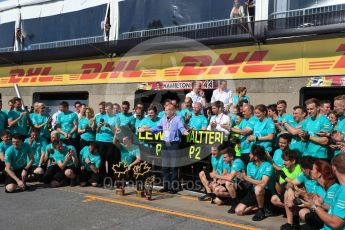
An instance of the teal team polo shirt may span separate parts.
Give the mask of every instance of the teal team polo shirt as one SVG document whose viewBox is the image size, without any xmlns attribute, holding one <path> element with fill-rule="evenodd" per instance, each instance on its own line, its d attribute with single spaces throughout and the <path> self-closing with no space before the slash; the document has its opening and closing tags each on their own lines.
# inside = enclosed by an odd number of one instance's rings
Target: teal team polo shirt
<svg viewBox="0 0 345 230">
<path fill-rule="evenodd" d="M 71 111 L 66 111 L 68 112 L 62 112 L 58 114 L 57 119 L 57 123 L 60 127 L 61 130 L 67 133 L 69 133 L 73 130 L 75 122 L 78 126 L 78 118 L 77 114 Z M 71 138 L 76 138 L 77 136 L 77 130 L 71 134 L 70 137 Z M 65 139 L 65 136 L 62 134 L 60 134 L 60 139 Z"/>
<path fill-rule="evenodd" d="M 270 178 L 269 181 L 265 187 L 267 189 L 273 189 L 274 187 L 274 179 L 273 175 L 274 173 L 274 169 L 271 163 L 267 162 L 262 162 L 260 166 L 258 168 L 254 162 L 250 162 L 247 166 L 247 176 L 248 176 L 255 180 L 262 180 L 262 179 L 264 175 L 269 177 Z M 254 185 L 253 188 L 255 187 Z"/>
<path fill-rule="evenodd" d="M 239 129 L 243 130 L 247 128 L 253 130 L 256 122 L 258 122 L 258 118 L 256 116 L 252 116 L 252 117 L 248 119 L 244 118 L 240 123 L 238 127 Z M 249 134 L 243 135 L 240 136 L 241 144 L 241 154 L 249 154 L 251 150 L 251 144 L 246 141 L 246 140 L 248 136 L 252 135 L 250 132 Z"/>
<path fill-rule="evenodd" d="M 23 169 L 27 164 L 27 158 L 29 158 L 32 153 L 31 147 L 26 143 L 22 143 L 20 148 L 18 149 L 13 146 L 13 145 L 8 148 L 5 153 L 5 163 L 10 163 L 11 165 L 10 169 L 13 170 Z"/>
<path fill-rule="evenodd" d="M 329 120 L 325 115 L 320 115 L 315 119 L 310 117 L 306 118 L 302 128 L 305 132 L 306 130 L 310 136 L 318 136 L 315 134 L 321 131 L 330 132 L 333 130 L 332 125 Z M 306 142 L 306 147 L 303 156 L 309 156 L 317 158 L 322 158 L 324 159 L 328 157 L 327 154 L 327 146 L 324 146 L 311 141 L 307 141 L 309 142 Z"/>
<path fill-rule="evenodd" d="M 208 124 L 208 120 L 207 119 L 204 115 L 200 114 L 198 115 L 192 114 L 192 116 L 189 121 L 188 125 L 196 130 L 202 130 L 202 128 L 207 129 Z"/>
<path fill-rule="evenodd" d="M 238 158 L 234 159 L 234 160 L 232 164 L 224 163 L 223 164 L 223 170 L 225 170 L 226 169 L 229 175 L 232 171 L 234 171 L 239 172 L 245 169 L 244 163 L 243 163 L 241 159 Z"/>
<path fill-rule="evenodd" d="M 28 135 L 27 128 L 27 121 L 28 115 L 25 115 L 14 125 L 10 127 L 10 131 L 12 135 Z M 20 117 L 20 114 L 25 111 L 21 109 L 14 109 L 8 112 L 8 119 L 9 121 L 13 121 Z"/>
<path fill-rule="evenodd" d="M 336 193 L 328 211 L 328 214 L 337 216 L 338 217 L 341 219 L 345 219 L 345 185 L 341 185 Z M 325 223 L 323 230 L 331 230 L 334 228 L 332 228 L 326 224 Z M 342 230 L 345 230 L 345 225 L 344 225 L 340 228 L 338 229 Z"/>
<path fill-rule="evenodd" d="M 274 134 L 275 132 L 275 125 L 272 119 L 270 118 L 266 118 L 262 121 L 258 119 L 256 123 L 254 124 L 253 135 L 259 137 L 267 136 L 269 134 Z M 266 152 L 271 152 L 272 150 L 272 146 L 273 140 L 271 141 L 265 141 L 251 142 L 251 146 L 255 144 L 257 144 L 263 147 L 264 147 Z"/>
<path fill-rule="evenodd" d="M 80 135 L 80 138 L 83 140 L 88 142 L 95 141 L 96 137 L 95 135 L 95 131 L 93 130 L 88 129 L 88 130 Z M 78 124 L 78 128 L 84 130 L 87 125 L 90 127 L 88 128 L 93 128 L 91 127 L 91 123 L 89 119 L 85 117 L 84 117 L 80 119 Z"/>
<path fill-rule="evenodd" d="M 221 154 L 217 157 L 216 157 L 212 155 L 211 158 L 211 164 L 213 169 L 217 174 L 218 175 L 222 175 L 223 169 L 223 158 Z"/>
<path fill-rule="evenodd" d="M 40 125 L 46 122 L 49 118 L 49 116 L 45 114 L 41 115 L 41 114 L 32 113 L 34 114 L 30 114 L 31 120 L 34 126 L 35 125 Z M 40 136 L 47 139 L 50 138 L 50 133 L 48 128 L 48 124 L 46 124 L 41 128 L 40 129 Z"/>
<path fill-rule="evenodd" d="M 140 151 L 138 146 L 136 145 L 132 145 L 130 149 L 127 149 L 122 143 L 120 148 L 121 156 L 121 162 L 123 162 L 127 165 L 129 165 L 135 161 L 137 157 L 140 157 Z"/>
<path fill-rule="evenodd" d="M 85 161 L 88 157 L 90 161 L 98 170 L 100 168 L 101 162 L 101 158 L 98 152 L 91 154 L 90 151 L 89 146 L 85 146 L 81 151 L 80 153 L 82 160 L 82 164 L 87 171 L 92 171 L 89 165 L 85 163 Z"/>
</svg>

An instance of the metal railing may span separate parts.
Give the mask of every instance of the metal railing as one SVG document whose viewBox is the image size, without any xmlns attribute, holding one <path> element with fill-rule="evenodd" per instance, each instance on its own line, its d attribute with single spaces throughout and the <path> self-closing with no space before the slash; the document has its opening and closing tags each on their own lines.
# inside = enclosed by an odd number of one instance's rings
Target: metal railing
<svg viewBox="0 0 345 230">
<path fill-rule="evenodd" d="M 0 48 L 0 53 L 9 52 L 13 52 L 14 51 L 14 47 L 3 47 L 5 48 Z"/>
<path fill-rule="evenodd" d="M 50 42 L 44 43 L 32 44 L 27 46 L 22 49 L 26 50 L 35 50 L 46 49 L 63 47 L 74 46 L 102 42 L 104 41 L 104 36 L 95 36 L 97 37 L 92 37 L 75 39 L 59 41 Z"/>
<path fill-rule="evenodd" d="M 248 34 L 248 20 L 247 16 L 242 18 L 220 20 L 189 24 L 182 25 L 178 26 L 167 27 L 155 29 L 150 29 L 138 31 L 128 32 L 123 33 L 119 35 L 119 40 L 134 39 L 139 38 L 158 37 L 168 35 L 175 35 L 182 36 L 190 38 L 202 38 L 222 36 L 244 34 Z"/>
<path fill-rule="evenodd" d="M 278 30 L 298 28 L 302 28 L 318 26 L 331 25 L 336 24 L 345 23 L 345 4 L 336 5 L 317 7 L 309 8 L 287 11 L 274 13 L 270 15 L 269 20 L 268 26 L 268 30 Z"/>
</svg>

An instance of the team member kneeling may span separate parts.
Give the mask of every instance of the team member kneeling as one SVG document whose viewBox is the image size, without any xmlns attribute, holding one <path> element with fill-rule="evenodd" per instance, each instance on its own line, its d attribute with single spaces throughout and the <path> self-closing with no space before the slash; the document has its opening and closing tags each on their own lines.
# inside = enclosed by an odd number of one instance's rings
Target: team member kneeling
<svg viewBox="0 0 345 230">
<path fill-rule="evenodd" d="M 223 155 L 223 173 L 225 170 L 225 175 L 218 176 L 217 174 L 213 177 L 220 180 L 224 182 L 215 188 L 215 193 L 217 197 L 214 201 L 216 204 L 221 205 L 224 197 L 230 197 L 230 201 L 231 207 L 228 211 L 228 213 L 235 213 L 235 209 L 239 202 L 238 194 L 242 194 L 245 192 L 241 186 L 237 186 L 238 184 L 237 178 L 237 174 L 244 170 L 244 164 L 240 158 L 235 159 L 235 152 L 232 148 L 228 148 L 226 152 Z M 238 192 L 237 190 L 242 190 Z"/>
<path fill-rule="evenodd" d="M 51 160 L 50 165 L 47 170 L 46 174 L 45 174 L 43 179 L 44 183 L 48 183 L 53 187 L 58 187 L 64 185 L 67 180 L 70 179 L 70 185 L 73 186 L 75 185 L 75 181 L 77 169 L 78 160 L 77 160 L 75 148 L 72 146 L 68 146 L 59 141 L 55 140 L 52 144 L 53 149 L 48 150 L 48 154 L 47 158 Z"/>
<path fill-rule="evenodd" d="M 82 164 L 81 168 L 80 181 L 80 187 L 84 187 L 88 185 L 88 183 L 95 187 L 98 185 L 99 181 L 99 168 L 101 163 L 101 159 L 98 151 L 98 147 L 96 146 L 94 142 L 91 142 L 89 146 L 85 146 L 80 152 Z"/>
<path fill-rule="evenodd" d="M 12 136 L 12 143 L 13 145 L 8 148 L 5 153 L 5 172 L 7 173 L 5 181 L 5 192 L 14 192 L 18 187 L 25 191 L 26 187 L 25 181 L 27 177 L 27 171 L 31 166 L 33 162 L 33 156 L 31 148 L 28 144 L 22 142 L 20 136 Z M 29 159 L 29 161 L 26 160 Z"/>
<path fill-rule="evenodd" d="M 270 201 L 271 192 L 274 186 L 274 170 L 272 164 L 266 160 L 266 154 L 265 149 L 261 146 L 257 145 L 253 145 L 251 149 L 250 158 L 250 162 L 247 167 L 247 175 L 244 173 L 238 173 L 237 177 L 241 180 L 245 182 L 244 184 L 249 184 L 250 191 L 247 194 L 240 202 L 237 206 L 235 210 L 237 215 L 243 215 L 254 208 L 256 206 L 258 206 L 258 210 L 251 220 L 256 221 L 260 221 L 267 217 L 271 215 L 271 213 L 266 204 Z"/>
<path fill-rule="evenodd" d="M 43 176 L 45 169 L 44 164 L 43 166 L 45 155 L 45 149 L 47 144 L 46 140 L 40 137 L 39 134 L 39 129 L 35 128 L 33 128 L 31 132 L 30 137 L 25 140 L 24 142 L 28 144 L 31 147 L 34 159 L 33 163 L 28 172 L 28 181 L 34 181 L 41 180 Z"/>
</svg>

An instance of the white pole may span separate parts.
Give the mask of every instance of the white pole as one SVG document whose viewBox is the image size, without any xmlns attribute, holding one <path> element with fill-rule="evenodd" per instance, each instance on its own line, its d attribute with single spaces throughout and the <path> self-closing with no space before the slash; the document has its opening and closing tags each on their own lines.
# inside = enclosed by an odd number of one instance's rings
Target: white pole
<svg viewBox="0 0 345 230">
<path fill-rule="evenodd" d="M 22 99 L 22 110 L 26 109 L 25 108 L 24 102 L 21 95 L 19 88 L 17 84 L 14 84 L 15 92 L 16 90 L 17 97 Z"/>
</svg>

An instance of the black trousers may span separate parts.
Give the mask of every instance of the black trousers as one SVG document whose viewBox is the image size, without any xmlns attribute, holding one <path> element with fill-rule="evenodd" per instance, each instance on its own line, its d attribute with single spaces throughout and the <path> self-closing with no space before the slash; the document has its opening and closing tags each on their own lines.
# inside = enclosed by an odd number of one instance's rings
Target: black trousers
<svg viewBox="0 0 345 230">
<path fill-rule="evenodd" d="M 99 169 L 101 178 L 102 177 L 107 176 L 113 177 L 113 172 L 112 168 L 114 164 L 117 164 L 120 160 L 120 152 L 112 143 L 108 142 L 104 142 L 96 141 L 101 159 L 101 164 Z M 108 173 L 106 173 L 106 168 L 105 166 L 107 161 L 108 165 Z"/>
<path fill-rule="evenodd" d="M 163 185 L 164 189 L 173 190 L 178 190 L 179 188 L 178 173 L 177 163 L 178 157 L 179 142 L 171 142 L 168 144 L 163 142 L 162 149 L 162 165 L 163 181 Z"/>
</svg>

